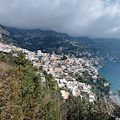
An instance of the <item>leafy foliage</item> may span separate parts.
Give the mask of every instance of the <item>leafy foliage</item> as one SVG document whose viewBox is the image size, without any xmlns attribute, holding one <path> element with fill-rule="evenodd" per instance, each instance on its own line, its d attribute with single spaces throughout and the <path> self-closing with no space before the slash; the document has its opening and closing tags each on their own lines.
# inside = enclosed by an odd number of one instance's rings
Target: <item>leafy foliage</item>
<svg viewBox="0 0 120 120">
<path fill-rule="evenodd" d="M 71 97 L 71 99 L 70 97 L 64 107 L 67 112 L 66 113 L 64 116 L 65 118 L 65 120 L 102 120 L 100 119 L 105 120 L 109 120 L 109 116 L 108 111 L 106 107 L 106 105 L 104 101 L 98 101 L 93 103 L 89 103 L 87 99 L 83 98 L 82 99 L 79 97 L 75 98 Z"/>
<path fill-rule="evenodd" d="M 36 70 L 33 66 L 29 64 L 29 62 L 24 60 L 24 56 L 21 54 L 16 58 L 12 57 L 14 58 L 14 61 L 10 61 L 6 54 L 4 54 L 4 58 L 1 58 L 1 61 L 4 60 L 8 62 L 9 61 L 9 65 L 14 64 L 14 68 L 2 69 L 7 66 L 9 66 L 7 64 L 2 68 L 1 69 L 0 79 L 1 83 L 0 81 L 1 88 L 0 86 L 1 98 L 0 110 L 1 112 L 0 118 L 1 120 L 6 119 L 11 119 L 30 120 L 35 120 L 39 119 L 43 120 L 47 119 L 49 120 L 53 118 L 56 120 L 60 120 L 60 116 L 59 112 L 57 108 L 55 109 L 58 103 L 55 101 L 57 101 L 57 97 L 54 97 L 54 101 L 53 99 L 51 99 L 51 90 L 46 90 L 41 83 L 41 81 L 40 77 L 35 74 L 35 70 Z M 6 59 L 6 60 L 4 59 L 5 57 Z M 50 97 L 47 96 L 49 96 L 50 94 Z M 44 88 L 44 92 L 43 90 Z"/>
<path fill-rule="evenodd" d="M 89 101 L 83 97 L 84 98 L 70 96 L 68 100 L 64 102 L 58 89 L 57 91 L 56 89 L 56 85 L 58 84 L 52 80 L 52 76 L 51 74 L 47 74 L 45 71 L 43 72 L 46 79 L 46 84 L 41 83 L 41 79 L 39 75 L 36 75 L 36 71 L 40 71 L 39 70 L 35 68 L 26 60 L 25 59 L 23 54 L 22 53 L 18 54 L 18 57 L 14 57 L 10 54 L 0 53 L 0 102 L 0 119 L 3 120 L 56 120 L 99 120 L 103 119 L 104 120 L 108 120 L 110 116 L 109 117 L 109 112 L 105 103 L 105 102 L 100 100 L 93 103 L 89 103 Z M 115 112 L 115 114 L 119 114 L 117 113 Z"/>
</svg>

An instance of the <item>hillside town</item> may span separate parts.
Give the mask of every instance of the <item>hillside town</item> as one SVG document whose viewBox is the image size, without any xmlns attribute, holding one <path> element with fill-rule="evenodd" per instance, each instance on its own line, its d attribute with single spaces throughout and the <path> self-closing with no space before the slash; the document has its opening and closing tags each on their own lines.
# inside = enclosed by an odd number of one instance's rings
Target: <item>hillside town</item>
<svg viewBox="0 0 120 120">
<path fill-rule="evenodd" d="M 93 66 L 93 62 L 94 58 L 90 59 L 83 58 L 79 58 L 62 55 L 56 55 L 53 51 L 53 54 L 45 53 L 44 53 L 40 50 L 39 50 L 36 52 L 32 52 L 28 50 L 17 47 L 13 45 L 11 45 L 0 43 L 0 51 L 8 53 L 11 52 L 13 52 L 13 56 L 17 57 L 17 53 L 20 52 L 24 53 L 27 60 L 28 59 L 33 65 L 33 66 L 38 68 L 42 67 L 44 71 L 48 72 L 46 73 L 52 75 L 54 81 L 56 81 L 58 85 L 56 87 L 58 86 L 60 88 L 63 99 L 66 100 L 71 92 L 74 97 L 80 96 L 83 97 L 82 94 L 82 93 L 86 93 L 88 96 L 90 102 L 92 102 L 96 100 L 96 95 L 92 92 L 91 87 L 92 86 L 83 82 L 80 82 L 74 78 L 76 74 L 80 76 L 81 78 L 83 75 L 83 73 L 87 71 L 87 72 L 91 77 L 92 75 L 92 80 L 95 84 L 97 82 L 98 78 L 98 72 L 97 68 Z M 44 74 L 40 71 L 35 74 L 40 74 L 42 82 L 45 83 L 45 78 Z M 109 84 L 108 82 L 107 82 L 105 83 L 103 83 L 105 87 L 110 85 Z"/>
</svg>

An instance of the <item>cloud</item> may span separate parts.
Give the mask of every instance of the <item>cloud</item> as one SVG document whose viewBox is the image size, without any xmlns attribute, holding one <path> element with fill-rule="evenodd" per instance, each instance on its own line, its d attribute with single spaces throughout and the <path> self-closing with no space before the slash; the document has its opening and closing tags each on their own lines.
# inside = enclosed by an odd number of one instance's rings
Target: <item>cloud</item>
<svg viewBox="0 0 120 120">
<path fill-rule="evenodd" d="M 23 28 L 31 28 L 29 29 L 35 28 L 39 28 L 45 30 L 54 30 L 58 32 L 62 32 L 67 33 L 72 36 L 87 36 L 95 38 L 96 37 L 115 37 L 120 38 L 120 27 L 119 29 L 120 23 L 120 4 L 119 0 L 83 0 L 34 0 L 36 1 L 30 0 L 0 0 L 0 24 L 1 24 L 14 27 Z"/>
</svg>

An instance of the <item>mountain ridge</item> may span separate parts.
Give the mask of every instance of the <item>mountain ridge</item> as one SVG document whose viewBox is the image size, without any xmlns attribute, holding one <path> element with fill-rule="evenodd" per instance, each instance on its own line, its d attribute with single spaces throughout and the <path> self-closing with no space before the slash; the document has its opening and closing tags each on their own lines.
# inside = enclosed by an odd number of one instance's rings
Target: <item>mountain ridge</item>
<svg viewBox="0 0 120 120">
<path fill-rule="evenodd" d="M 120 49 L 119 44 L 120 46 L 120 40 L 118 39 L 92 39 L 88 37 L 72 37 L 65 33 L 60 33 L 50 30 L 42 31 L 44 30 L 36 29 L 20 29 L 11 27 L 7 27 L 2 25 L 0 25 L 0 33 L 1 33 L 4 40 L 10 42 L 11 42 L 19 46 L 29 50 L 36 51 L 40 49 L 41 50 L 44 52 L 47 52 L 52 53 L 53 51 L 57 54 L 73 54 L 79 56 L 80 56 L 80 54 L 84 52 L 88 52 L 93 56 L 103 57 L 106 60 L 110 60 L 118 58 L 116 57 L 120 58 L 119 52 L 118 52 Z M 117 41 L 117 45 L 116 43 Z"/>
</svg>

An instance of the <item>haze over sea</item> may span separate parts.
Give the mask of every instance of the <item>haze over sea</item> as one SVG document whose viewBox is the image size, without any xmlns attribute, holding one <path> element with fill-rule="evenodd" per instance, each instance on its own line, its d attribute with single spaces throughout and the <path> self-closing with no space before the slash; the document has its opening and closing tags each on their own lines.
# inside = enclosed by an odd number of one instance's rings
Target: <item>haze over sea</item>
<svg viewBox="0 0 120 120">
<path fill-rule="evenodd" d="M 111 85 L 111 92 L 112 90 L 115 94 L 116 92 L 116 95 L 119 99 L 120 101 L 120 97 L 118 95 L 117 90 L 120 89 L 120 62 L 107 62 L 109 63 L 105 63 L 105 65 L 98 71 L 100 75 L 104 77 L 108 80 Z"/>
</svg>

